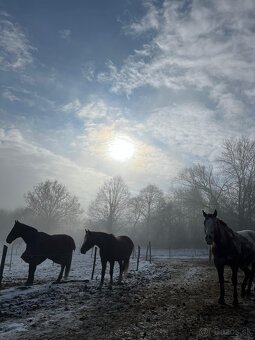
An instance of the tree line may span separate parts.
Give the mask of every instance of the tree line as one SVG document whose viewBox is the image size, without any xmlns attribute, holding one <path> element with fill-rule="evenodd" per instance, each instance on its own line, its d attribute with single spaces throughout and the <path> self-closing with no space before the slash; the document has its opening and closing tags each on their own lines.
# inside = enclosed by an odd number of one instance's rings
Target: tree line
<svg viewBox="0 0 255 340">
<path fill-rule="evenodd" d="M 32 190 L 24 195 L 26 207 L 12 212 L 0 211 L 1 231 L 6 229 L 1 226 L 11 226 L 15 218 L 40 227 L 50 233 L 53 225 L 56 230 L 71 228 L 72 233 L 76 233 L 79 240 L 84 233 L 84 228 L 118 234 L 128 234 L 138 243 L 145 246 L 150 240 L 155 247 L 173 248 L 196 247 L 204 247 L 203 219 L 201 213 L 202 208 L 208 211 L 218 210 L 218 215 L 234 230 L 255 229 L 255 140 L 247 137 L 240 138 L 225 140 L 217 158 L 214 162 L 203 164 L 197 164 L 181 170 L 170 189 L 162 190 L 153 184 L 149 184 L 137 193 L 131 193 L 128 187 L 122 178 L 118 176 L 108 179 L 99 189 L 94 199 L 89 205 L 84 218 L 84 213 L 77 197 L 72 195 L 63 184 L 48 180 L 35 186 Z"/>
</svg>

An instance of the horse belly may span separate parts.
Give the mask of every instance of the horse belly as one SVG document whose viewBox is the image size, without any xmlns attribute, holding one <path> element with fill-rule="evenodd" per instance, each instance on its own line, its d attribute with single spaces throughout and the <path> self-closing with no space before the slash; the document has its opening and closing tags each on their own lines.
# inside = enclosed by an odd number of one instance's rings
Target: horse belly
<svg viewBox="0 0 255 340">
<path fill-rule="evenodd" d="M 42 256 L 38 255 L 35 254 L 30 251 L 28 251 L 26 250 L 21 256 L 21 258 L 24 262 L 29 263 L 27 264 L 33 263 L 37 265 L 41 263 L 46 260 L 47 257 Z"/>
<path fill-rule="evenodd" d="M 68 257 L 68 255 L 66 254 L 56 255 L 52 254 L 54 255 L 49 255 L 48 258 L 49 259 L 58 264 L 62 264 L 66 262 Z"/>
</svg>

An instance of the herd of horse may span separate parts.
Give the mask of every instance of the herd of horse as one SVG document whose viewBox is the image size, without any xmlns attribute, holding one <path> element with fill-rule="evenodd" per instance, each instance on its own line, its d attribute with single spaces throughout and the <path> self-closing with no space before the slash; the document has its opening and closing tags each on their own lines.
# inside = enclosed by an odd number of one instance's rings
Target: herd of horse
<svg viewBox="0 0 255 340">
<path fill-rule="evenodd" d="M 225 305 L 224 272 L 224 268 L 227 264 L 232 270 L 233 298 L 233 304 L 238 306 L 237 277 L 239 267 L 244 272 L 245 276 L 241 286 L 241 297 L 248 296 L 251 294 L 251 287 L 255 272 L 255 231 L 249 230 L 245 230 L 236 232 L 229 228 L 225 222 L 218 218 L 216 209 L 213 214 L 208 214 L 203 211 L 205 238 L 207 244 L 211 246 L 215 264 L 218 274 L 220 286 L 220 296 L 218 302 Z M 67 279 L 70 270 L 75 243 L 71 236 L 63 234 L 53 235 L 49 235 L 25 224 L 16 221 L 6 240 L 7 243 L 11 243 L 20 236 L 26 244 L 26 249 L 21 258 L 29 264 L 29 269 L 28 278 L 26 284 L 31 286 L 34 280 L 34 276 L 37 265 L 48 259 L 61 265 L 61 269 L 58 277 L 55 282 L 59 283 L 63 276 Z M 103 286 L 107 262 L 110 264 L 110 279 L 109 288 L 111 288 L 113 283 L 113 271 L 115 261 L 119 263 L 119 274 L 118 283 L 121 283 L 123 274 L 128 270 L 129 262 L 134 246 L 132 240 L 126 236 L 115 237 L 114 235 L 108 233 L 85 230 L 85 238 L 80 250 L 83 255 L 90 249 L 95 246 L 99 246 L 102 268 L 99 289 Z"/>
</svg>

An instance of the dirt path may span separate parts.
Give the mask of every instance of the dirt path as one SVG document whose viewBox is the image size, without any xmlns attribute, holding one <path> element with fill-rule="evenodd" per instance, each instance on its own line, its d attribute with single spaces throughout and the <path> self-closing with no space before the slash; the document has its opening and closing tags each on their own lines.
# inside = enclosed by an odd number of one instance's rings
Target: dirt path
<svg viewBox="0 0 255 340">
<path fill-rule="evenodd" d="M 60 285 L 41 285 L 38 289 L 31 288 L 31 292 L 26 292 L 14 290 L 11 298 L 2 301 L 0 331 L 4 332 L 6 339 L 89 339 L 93 340 L 118 339 L 221 339 L 253 339 L 255 334 L 255 311 L 254 298 L 240 301 L 240 308 L 232 308 L 232 288 L 229 281 L 230 273 L 226 271 L 226 300 L 229 305 L 223 306 L 217 305 L 218 291 L 218 286 L 215 268 L 204 261 L 190 261 L 172 260 L 167 262 L 156 262 L 151 266 L 149 277 L 142 273 L 131 272 L 124 286 L 114 286 L 112 292 L 105 287 L 102 291 L 97 291 L 95 286 L 90 283 L 76 282 Z"/>
</svg>

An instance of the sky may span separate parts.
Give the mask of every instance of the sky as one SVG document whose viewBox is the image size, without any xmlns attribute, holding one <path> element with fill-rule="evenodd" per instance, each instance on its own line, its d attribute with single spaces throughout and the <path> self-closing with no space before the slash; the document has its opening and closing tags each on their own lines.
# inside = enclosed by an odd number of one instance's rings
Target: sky
<svg viewBox="0 0 255 340">
<path fill-rule="evenodd" d="M 255 2 L 251 0 L 238 1 L 234 0 L 175 0 L 146 1 L 130 0 L 89 1 L 45 0 L 0 0 L 0 9 L 0 208 L 11 209 L 24 205 L 24 194 L 38 183 L 47 179 L 56 179 L 67 186 L 70 192 L 78 196 L 82 205 L 85 209 L 105 180 L 117 175 L 121 176 L 134 194 L 151 182 L 166 192 L 180 170 L 198 163 L 214 162 L 220 152 L 224 139 L 245 135 L 252 137 L 255 132 L 254 104 L 255 100 Z"/>
</svg>

